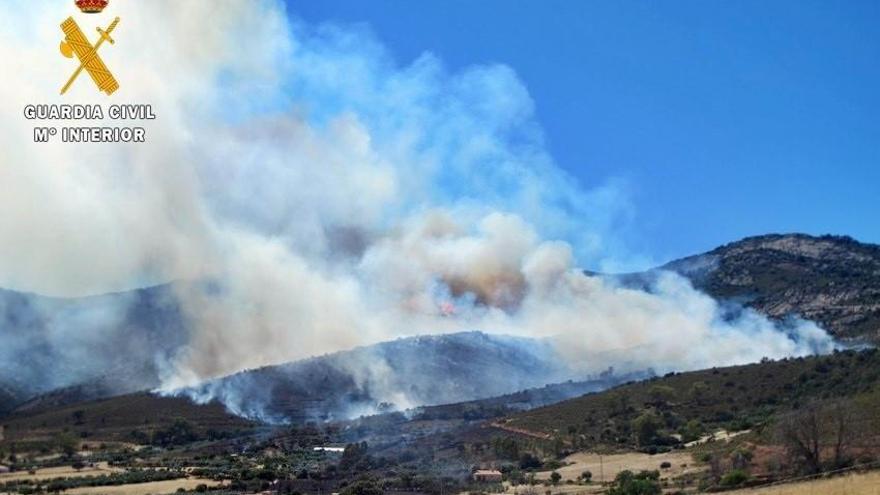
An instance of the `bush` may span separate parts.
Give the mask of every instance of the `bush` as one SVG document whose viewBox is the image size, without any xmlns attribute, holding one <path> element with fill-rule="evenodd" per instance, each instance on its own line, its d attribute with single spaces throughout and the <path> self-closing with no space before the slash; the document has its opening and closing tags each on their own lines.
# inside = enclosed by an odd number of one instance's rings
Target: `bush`
<svg viewBox="0 0 880 495">
<path fill-rule="evenodd" d="M 661 420 L 654 414 L 650 412 L 645 412 L 632 422 L 632 430 L 636 433 L 637 441 L 640 446 L 647 446 L 653 444 L 659 430 L 662 426 Z"/>
<path fill-rule="evenodd" d="M 611 487 L 608 491 L 608 495 L 660 495 L 662 491 L 659 481 L 659 471 L 642 471 L 638 475 L 626 470 L 618 473 Z"/>
<path fill-rule="evenodd" d="M 542 462 L 535 456 L 530 453 L 523 453 L 520 457 L 519 461 L 519 465 L 521 469 L 526 470 L 533 469 L 537 469 L 542 467 Z"/>
<path fill-rule="evenodd" d="M 671 468 L 671 463 L 667 461 L 665 461 L 660 464 L 660 468 L 663 469 L 667 469 Z"/>
<path fill-rule="evenodd" d="M 384 491 L 376 480 L 368 479 L 363 479 L 353 483 L 341 491 L 341 495 L 383 495 Z"/>
<path fill-rule="evenodd" d="M 734 469 L 724 475 L 721 479 L 721 485 L 727 487 L 734 487 L 740 485 L 749 479 L 749 475 L 745 471 L 741 469 Z"/>
<path fill-rule="evenodd" d="M 154 432 L 152 439 L 152 444 L 164 447 L 168 447 L 187 444 L 199 440 L 199 437 L 193 424 L 182 418 L 177 418 L 172 425 L 165 429 Z"/>
</svg>

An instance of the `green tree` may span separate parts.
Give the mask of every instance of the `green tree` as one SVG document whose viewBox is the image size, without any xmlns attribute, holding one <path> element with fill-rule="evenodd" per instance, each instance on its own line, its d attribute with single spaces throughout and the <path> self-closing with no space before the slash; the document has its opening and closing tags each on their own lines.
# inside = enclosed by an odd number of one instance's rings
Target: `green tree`
<svg viewBox="0 0 880 495">
<path fill-rule="evenodd" d="M 650 387 L 649 392 L 653 402 L 659 404 L 666 405 L 675 399 L 675 390 L 671 387 L 663 385 L 654 385 Z"/>
<path fill-rule="evenodd" d="M 701 422 L 696 419 L 692 419 L 683 426 L 680 432 L 682 436 L 682 441 L 686 443 L 697 440 L 703 435 L 705 430 Z"/>
<path fill-rule="evenodd" d="M 181 445 L 193 442 L 200 438 L 194 426 L 190 422 L 183 418 L 177 418 L 172 425 L 165 429 L 159 430 L 153 434 L 152 443 L 165 447 L 176 445 Z"/>
<path fill-rule="evenodd" d="M 521 454 L 519 461 L 519 467 L 524 470 L 537 469 L 542 467 L 542 462 L 534 455 L 528 452 L 525 452 Z"/>
<path fill-rule="evenodd" d="M 364 471 L 370 467 L 371 459 L 368 453 L 368 444 L 365 442 L 347 444 L 339 463 L 339 469 L 346 471 L 352 470 L 359 471 Z"/>
<path fill-rule="evenodd" d="M 611 487 L 608 491 L 608 495 L 660 495 L 662 491 L 659 481 L 659 471 L 645 471 L 635 474 L 628 470 L 624 470 L 617 475 Z"/>
<path fill-rule="evenodd" d="M 724 475 L 721 479 L 720 484 L 726 487 L 732 487 L 740 485 L 749 479 L 749 475 L 745 471 L 741 469 L 734 469 Z"/>
<path fill-rule="evenodd" d="M 550 476 L 551 483 L 554 485 L 558 484 L 562 477 L 561 476 L 557 471 L 553 471 Z"/>
<path fill-rule="evenodd" d="M 701 381 L 697 381 L 690 387 L 689 394 L 694 403 L 701 404 L 708 393 L 710 389 L 706 383 Z"/>
<path fill-rule="evenodd" d="M 72 457 L 76 453 L 78 445 L 78 441 L 76 437 L 69 433 L 62 433 L 57 436 L 56 441 L 64 456 L 68 457 Z"/>
<path fill-rule="evenodd" d="M 376 479 L 362 479 L 353 483 L 341 491 L 341 495 L 383 495 L 384 491 Z"/>
<path fill-rule="evenodd" d="M 508 437 L 497 437 L 492 440 L 492 446 L 494 451 L 497 456 L 504 459 L 515 460 L 520 457 L 519 444 L 515 439 Z"/>
<path fill-rule="evenodd" d="M 637 438 L 638 444 L 642 446 L 652 445 L 662 424 L 660 419 L 653 413 L 647 410 L 634 420 L 632 426 Z"/>
</svg>

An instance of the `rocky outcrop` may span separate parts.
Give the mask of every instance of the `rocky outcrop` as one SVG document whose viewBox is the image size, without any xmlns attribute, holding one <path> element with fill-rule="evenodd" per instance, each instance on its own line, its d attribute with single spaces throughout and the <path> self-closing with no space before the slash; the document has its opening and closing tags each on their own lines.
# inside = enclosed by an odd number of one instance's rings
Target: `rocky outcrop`
<svg viewBox="0 0 880 495">
<path fill-rule="evenodd" d="M 801 234 L 774 234 L 748 238 L 718 248 L 706 253 L 671 262 L 660 268 L 677 272 L 691 279 L 695 286 L 717 298 L 735 300 L 777 319 L 797 315 L 817 322 L 838 338 L 880 344 L 880 246 L 858 242 L 848 237 L 832 236 L 815 237 Z"/>
</svg>

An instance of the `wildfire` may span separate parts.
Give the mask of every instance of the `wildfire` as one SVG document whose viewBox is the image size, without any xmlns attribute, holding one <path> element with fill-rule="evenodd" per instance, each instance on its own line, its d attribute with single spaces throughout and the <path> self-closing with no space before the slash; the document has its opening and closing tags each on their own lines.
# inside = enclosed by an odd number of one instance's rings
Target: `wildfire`
<svg viewBox="0 0 880 495">
<path fill-rule="evenodd" d="M 452 316 L 456 313 L 456 308 L 453 302 L 449 301 L 444 301 L 439 304 L 439 309 L 441 316 L 447 317 Z"/>
</svg>

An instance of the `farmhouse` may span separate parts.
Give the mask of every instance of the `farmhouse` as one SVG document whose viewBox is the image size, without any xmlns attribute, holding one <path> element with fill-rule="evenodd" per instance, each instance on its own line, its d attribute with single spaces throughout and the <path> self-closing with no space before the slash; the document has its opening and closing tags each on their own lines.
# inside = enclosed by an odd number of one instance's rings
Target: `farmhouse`
<svg viewBox="0 0 880 495">
<path fill-rule="evenodd" d="M 502 473 L 497 470 L 476 470 L 473 475 L 473 479 L 477 482 L 496 483 L 500 483 L 502 480 Z"/>
<path fill-rule="evenodd" d="M 10 473 L 10 468 L 6 467 L 8 466 L 0 465 L 0 474 Z"/>
</svg>

